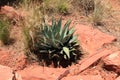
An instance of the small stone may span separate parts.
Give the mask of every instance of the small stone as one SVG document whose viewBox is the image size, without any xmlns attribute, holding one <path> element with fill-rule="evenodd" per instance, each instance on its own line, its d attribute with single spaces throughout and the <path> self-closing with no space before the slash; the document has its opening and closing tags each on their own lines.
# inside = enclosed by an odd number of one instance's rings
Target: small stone
<svg viewBox="0 0 120 80">
<path fill-rule="evenodd" d="M 111 54 L 103 59 L 103 60 L 105 64 L 105 68 L 112 71 L 119 72 L 120 72 L 120 51 L 118 51 L 116 52 Z"/>
<path fill-rule="evenodd" d="M 13 71 L 10 67 L 0 65 L 0 80 L 13 80 L 14 76 Z"/>
</svg>

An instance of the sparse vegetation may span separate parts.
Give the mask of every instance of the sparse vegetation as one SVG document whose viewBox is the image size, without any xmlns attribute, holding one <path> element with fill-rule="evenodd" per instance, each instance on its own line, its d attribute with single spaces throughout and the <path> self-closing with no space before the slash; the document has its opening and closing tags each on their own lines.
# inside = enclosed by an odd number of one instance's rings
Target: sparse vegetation
<svg viewBox="0 0 120 80">
<path fill-rule="evenodd" d="M 77 43 L 77 38 L 74 34 L 74 27 L 70 28 L 70 21 L 68 21 L 62 28 L 62 17 L 58 22 L 53 19 L 52 22 L 52 25 L 45 24 L 49 21 L 51 21 L 46 18 L 46 16 L 50 18 L 55 16 L 57 13 L 57 16 L 64 16 L 69 14 L 70 13 L 77 13 L 73 10 L 77 7 L 85 14 L 84 18 L 85 17 L 89 18 L 90 16 L 91 22 L 87 22 L 96 25 L 94 26 L 103 24 L 103 20 L 105 17 L 107 13 L 105 13 L 106 9 L 106 7 L 101 0 L 58 0 L 19 0 L 21 1 L 16 0 L 21 3 L 18 3 L 21 5 L 17 6 L 17 8 L 24 12 L 25 16 L 19 21 L 22 27 L 24 39 L 23 40 L 24 44 L 25 52 L 28 57 L 31 57 L 38 60 L 43 61 L 48 65 L 52 63 L 54 63 L 54 65 L 55 67 L 60 66 L 67 67 L 67 66 L 72 64 L 72 62 L 77 62 L 77 60 L 81 54 L 81 53 L 78 48 L 79 46 Z M 10 30 L 9 29 L 9 24 L 3 20 L 1 20 L 0 23 L 0 37 L 1 41 L 5 44 L 9 42 Z M 72 2 L 76 2 L 77 4 L 78 5 L 73 5 Z M 71 9 L 72 6 L 72 11 Z"/>
<path fill-rule="evenodd" d="M 85 14 L 87 16 L 92 12 L 93 12 L 95 5 L 94 0 L 77 0 L 77 2 L 82 10 Z"/>
<path fill-rule="evenodd" d="M 106 7 L 102 5 L 100 0 L 95 0 L 95 9 L 94 9 L 92 17 L 94 25 L 102 25 L 103 16 L 104 14 L 104 10 L 105 8 L 103 7 Z"/>
<path fill-rule="evenodd" d="M 2 43 L 3 44 L 5 44 L 3 45 L 9 44 L 10 40 L 10 27 L 9 22 L 5 19 L 1 18 L 3 19 L 0 19 L 0 39 Z"/>
<path fill-rule="evenodd" d="M 92 16 L 92 21 L 95 26 L 99 25 L 103 25 L 104 23 L 104 21 L 103 20 L 111 14 L 109 13 L 111 8 L 106 6 L 110 6 L 106 3 L 104 2 L 106 1 L 102 2 L 101 0 L 94 0 L 95 6 L 94 5 L 94 10 Z M 108 14 L 109 14 L 109 15 L 108 16 Z"/>
<path fill-rule="evenodd" d="M 112 64 L 112 65 L 106 62 L 109 57 L 114 51 L 117 56 L 114 61 L 118 61 L 119 56 L 120 40 L 120 4 L 120 0 L 0 0 L 0 60 L 0 67 L 2 67 L 1 65 L 8 66 L 9 70 L 5 71 L 10 71 L 10 75 L 15 75 L 10 77 L 11 79 L 18 78 L 30 79 L 37 80 L 35 79 L 50 80 L 63 80 L 61 79 L 68 80 L 78 80 L 77 78 L 81 79 L 89 77 L 101 79 L 111 80 L 116 80 L 120 77 L 119 74 L 120 74 L 119 65 Z M 33 74 L 28 72 L 33 70 Z M 4 78 L 4 76 L 0 76 L 0 78 Z M 71 26 L 75 24 L 77 26 Z M 12 74 L 10 68 L 12 68 Z M 16 74 L 16 71 L 20 73 Z M 108 53 L 103 54 L 107 51 Z"/>
<path fill-rule="evenodd" d="M 69 12 L 69 10 L 71 6 L 71 2 L 68 0 L 43 0 L 42 7 L 44 10 L 43 9 L 44 13 L 48 14 L 52 14 L 51 13 L 53 14 L 55 13 L 68 14 Z"/>
<path fill-rule="evenodd" d="M 70 13 L 69 8 L 70 10 L 71 4 L 72 3 L 68 0 L 59 0 L 58 7 L 58 12 L 60 12 L 60 13 L 65 15 Z"/>
<path fill-rule="evenodd" d="M 41 26 L 43 21 L 45 21 L 42 19 L 44 19 L 42 14 L 40 10 L 40 6 L 37 5 L 32 2 L 29 2 L 27 1 L 21 4 L 22 11 L 23 9 L 26 13 L 27 14 L 25 18 L 21 21 L 22 23 L 23 29 L 23 33 L 24 39 L 23 40 L 26 53 L 26 55 L 33 58 L 34 57 L 35 58 L 33 54 L 32 55 L 30 50 L 34 49 L 33 48 L 34 42 L 33 38 L 34 40 L 34 34 L 37 28 L 38 29 L 39 27 L 39 30 Z"/>
</svg>

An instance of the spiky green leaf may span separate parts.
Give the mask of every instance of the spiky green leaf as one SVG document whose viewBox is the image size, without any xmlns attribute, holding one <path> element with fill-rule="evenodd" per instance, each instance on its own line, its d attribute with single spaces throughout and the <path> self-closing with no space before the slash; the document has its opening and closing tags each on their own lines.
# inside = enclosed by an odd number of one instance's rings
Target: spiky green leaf
<svg viewBox="0 0 120 80">
<path fill-rule="evenodd" d="M 70 53 L 69 48 L 65 47 L 63 47 L 63 51 L 64 51 L 68 58 L 70 58 Z"/>
</svg>

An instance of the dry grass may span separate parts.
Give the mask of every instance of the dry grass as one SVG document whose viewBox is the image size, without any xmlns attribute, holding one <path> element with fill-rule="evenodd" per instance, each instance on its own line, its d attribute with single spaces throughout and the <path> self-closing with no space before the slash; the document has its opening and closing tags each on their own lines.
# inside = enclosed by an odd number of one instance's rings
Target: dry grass
<svg viewBox="0 0 120 80">
<path fill-rule="evenodd" d="M 10 25 L 6 17 L 2 17 L 2 19 L 0 16 L 0 39 L 2 43 L 2 44 L 7 45 L 5 44 L 9 44 L 10 40 Z"/>
<path fill-rule="evenodd" d="M 70 11 L 69 11 L 71 7 L 71 1 L 67 0 L 44 0 L 42 4 L 42 8 L 44 12 L 44 13 L 49 14 L 50 14 L 53 13 L 51 14 L 56 13 L 65 14 L 69 14 Z"/>
<path fill-rule="evenodd" d="M 24 2 L 20 5 L 21 11 L 22 9 L 25 13 L 26 11 L 26 16 L 24 18 L 21 22 L 22 25 L 21 25 L 23 28 L 23 33 L 24 39 L 23 39 L 25 51 L 27 54 L 26 55 L 31 57 L 34 58 L 32 57 L 36 58 L 35 57 L 32 53 L 31 55 L 31 51 L 34 45 L 34 40 L 33 40 L 35 35 L 34 35 L 36 31 L 36 30 L 40 29 L 43 22 L 44 18 L 43 14 L 41 13 L 39 4 L 36 3 L 38 2 L 30 2 L 32 1 L 28 2 L 30 1 L 26 2 L 28 1 Z"/>
<path fill-rule="evenodd" d="M 109 3 L 110 2 L 98 0 L 94 0 L 95 5 L 94 6 L 94 10 L 92 14 L 91 18 L 93 25 L 98 26 L 99 25 L 100 26 L 105 24 L 105 19 L 108 18 L 111 13 L 111 7 Z"/>
<path fill-rule="evenodd" d="M 94 9 L 94 0 L 75 0 L 77 1 L 73 0 L 73 2 L 76 2 L 77 6 L 77 8 L 78 6 L 80 10 L 81 8 L 81 10 L 87 17 Z M 75 6 L 76 6 L 76 5 L 75 4 Z"/>
</svg>

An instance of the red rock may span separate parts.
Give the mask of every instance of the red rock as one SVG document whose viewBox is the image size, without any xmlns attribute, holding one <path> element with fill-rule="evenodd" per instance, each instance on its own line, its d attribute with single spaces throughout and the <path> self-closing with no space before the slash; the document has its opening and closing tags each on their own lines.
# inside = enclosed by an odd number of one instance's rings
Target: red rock
<svg viewBox="0 0 120 80">
<path fill-rule="evenodd" d="M 92 80 L 105 80 L 100 76 L 102 75 L 83 75 L 85 76 L 81 76 L 80 79 L 81 80 L 89 80 L 87 79 Z"/>
<path fill-rule="evenodd" d="M 105 80 L 100 76 L 102 75 L 97 74 L 99 75 L 82 75 L 70 76 L 64 78 L 61 80 Z"/>
<path fill-rule="evenodd" d="M 82 62 L 80 64 L 78 68 L 76 69 L 71 69 L 70 73 L 71 71 L 71 73 L 75 71 L 76 73 L 74 74 L 77 74 L 83 71 L 89 67 L 91 65 L 101 58 L 106 56 L 112 53 L 112 51 L 110 50 L 105 49 L 97 53 L 92 56 L 87 58 Z M 76 70 L 77 70 L 77 71 L 76 72 Z"/>
<path fill-rule="evenodd" d="M 112 36 L 106 34 L 102 32 L 97 29 L 94 28 L 90 26 L 87 26 L 78 24 L 77 26 L 76 24 L 75 30 L 76 28 L 76 33 L 78 36 L 78 40 L 79 40 L 81 45 L 84 50 L 91 54 L 94 53 L 101 48 L 106 44 L 112 43 L 112 42 L 116 40 L 116 38 Z"/>
<path fill-rule="evenodd" d="M 101 58 L 101 57 L 106 56 L 106 55 L 111 53 L 111 51 L 107 50 L 104 51 L 99 53 L 97 53 L 93 56 L 89 58 L 88 58 L 82 63 L 81 64 L 79 68 L 80 71 L 83 71 L 84 70 L 94 63 Z"/>
<path fill-rule="evenodd" d="M 120 72 L 120 51 L 118 51 L 116 52 L 112 54 L 111 54 L 103 59 L 104 63 L 105 63 L 105 67 L 108 69 L 112 70 L 112 69 L 116 71 L 116 72 Z"/>
<path fill-rule="evenodd" d="M 0 65 L 0 80 L 13 80 L 14 74 L 13 75 L 13 70 L 9 67 L 4 66 Z"/>
<path fill-rule="evenodd" d="M 89 67 L 98 60 L 101 59 L 101 58 L 113 53 L 115 50 L 116 52 L 116 48 L 112 48 L 108 49 L 103 47 L 106 43 L 107 44 L 111 43 L 116 40 L 116 38 L 112 36 L 108 35 L 104 33 L 103 33 L 97 29 L 94 28 L 89 26 L 86 26 L 78 24 L 76 27 L 76 33 L 74 33 L 78 35 L 78 39 L 80 42 L 80 44 L 83 49 L 84 50 L 88 52 L 89 54 L 90 52 L 89 56 L 86 57 L 86 58 L 79 62 L 79 67 L 75 68 L 70 70 L 70 73 L 75 72 L 75 74 L 77 74 L 83 71 Z"/>
<path fill-rule="evenodd" d="M 14 76 L 16 80 L 23 80 L 21 76 L 21 75 L 16 72 L 15 72 Z"/>
<path fill-rule="evenodd" d="M 61 68 L 55 68 L 43 67 L 36 65 L 32 66 L 30 66 L 26 68 L 23 70 L 18 71 L 18 75 L 19 74 L 22 76 L 23 80 L 31 80 L 29 79 L 33 80 L 35 79 L 38 80 L 56 80 L 56 79 L 59 75 L 65 71 L 65 69 Z M 31 79 L 32 78 L 34 79 Z"/>
<path fill-rule="evenodd" d="M 28 78 L 23 78 L 23 80 L 44 80 L 46 79 L 34 77 L 30 77 Z"/>
<path fill-rule="evenodd" d="M 7 16 L 8 18 L 13 19 L 17 19 L 18 20 L 22 18 L 23 17 L 25 16 L 23 14 L 25 13 L 23 11 L 19 11 L 14 9 L 13 7 L 9 6 L 3 6 L 2 8 L 1 6 L 1 10 L 0 14 L 3 14 Z"/>
<path fill-rule="evenodd" d="M 0 80 L 15 80 L 13 79 L 18 80 L 22 80 L 22 79 L 21 75 L 15 72 L 13 74 L 13 70 L 9 67 L 0 65 Z"/>
<path fill-rule="evenodd" d="M 104 59 L 104 61 L 106 64 L 107 65 L 119 65 L 120 67 L 120 60 L 119 62 L 120 58 L 120 51 L 118 51 L 116 52 L 112 54 L 111 54 Z"/>
<path fill-rule="evenodd" d="M 8 6 L 5 6 L 1 7 L 1 14 L 4 14 L 11 19 L 19 17 L 18 16 L 16 10 L 12 7 Z"/>
<path fill-rule="evenodd" d="M 120 76 L 115 79 L 116 80 L 120 80 Z"/>
</svg>

